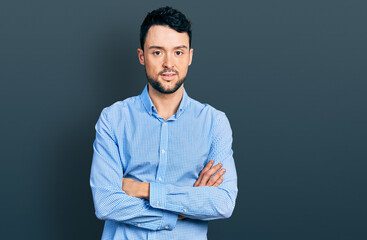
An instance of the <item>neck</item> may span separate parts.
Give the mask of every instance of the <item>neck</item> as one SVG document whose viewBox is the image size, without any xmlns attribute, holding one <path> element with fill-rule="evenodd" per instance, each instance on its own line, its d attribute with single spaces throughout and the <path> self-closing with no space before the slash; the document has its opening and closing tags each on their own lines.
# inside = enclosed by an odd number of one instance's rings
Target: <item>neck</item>
<svg viewBox="0 0 367 240">
<path fill-rule="evenodd" d="M 183 83 L 181 86 L 176 92 L 169 94 L 165 94 L 161 93 L 156 90 L 149 84 L 148 85 L 148 89 L 149 95 L 153 103 L 157 110 L 159 116 L 165 119 L 166 120 L 177 112 L 180 103 L 183 97 Z"/>
</svg>

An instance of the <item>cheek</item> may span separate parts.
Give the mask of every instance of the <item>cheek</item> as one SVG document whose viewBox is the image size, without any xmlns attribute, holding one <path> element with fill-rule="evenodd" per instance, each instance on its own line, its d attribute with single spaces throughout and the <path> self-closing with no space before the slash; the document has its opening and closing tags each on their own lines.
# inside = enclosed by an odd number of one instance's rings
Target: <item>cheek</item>
<svg viewBox="0 0 367 240">
<path fill-rule="evenodd" d="M 145 65 L 146 69 L 147 72 L 153 74 L 151 73 L 156 74 L 158 72 L 157 67 L 156 65 L 155 67 L 155 65 L 151 63 L 148 63 Z"/>
<path fill-rule="evenodd" d="M 183 61 L 185 62 L 181 62 L 179 66 L 179 69 L 180 73 L 186 73 L 188 69 L 189 66 L 189 62 L 187 61 Z"/>
</svg>

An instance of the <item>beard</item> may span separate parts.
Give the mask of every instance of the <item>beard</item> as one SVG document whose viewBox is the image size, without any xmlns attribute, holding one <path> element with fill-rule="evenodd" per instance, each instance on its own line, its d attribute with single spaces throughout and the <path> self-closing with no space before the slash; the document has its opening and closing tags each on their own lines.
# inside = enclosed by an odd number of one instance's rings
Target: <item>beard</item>
<svg viewBox="0 0 367 240">
<path fill-rule="evenodd" d="M 148 75 L 147 71 L 146 73 L 146 76 L 148 81 L 153 88 L 157 91 L 163 94 L 171 94 L 177 91 L 185 81 L 186 75 L 182 78 L 181 79 L 179 78 L 175 85 L 171 88 L 166 89 L 162 84 L 162 83 L 158 81 L 158 77 L 156 78 L 153 77 Z M 158 74 L 158 76 L 165 72 L 174 72 L 179 76 L 177 71 L 170 71 L 164 70 Z"/>
</svg>

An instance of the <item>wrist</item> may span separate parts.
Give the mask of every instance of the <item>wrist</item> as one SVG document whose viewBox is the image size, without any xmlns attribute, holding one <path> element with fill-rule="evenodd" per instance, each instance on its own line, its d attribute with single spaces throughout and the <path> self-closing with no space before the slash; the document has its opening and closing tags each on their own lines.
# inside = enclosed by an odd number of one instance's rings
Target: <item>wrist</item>
<svg viewBox="0 0 367 240">
<path fill-rule="evenodd" d="M 150 184 L 147 182 L 141 182 L 140 185 L 140 198 L 148 199 L 149 201 L 149 190 Z"/>
</svg>

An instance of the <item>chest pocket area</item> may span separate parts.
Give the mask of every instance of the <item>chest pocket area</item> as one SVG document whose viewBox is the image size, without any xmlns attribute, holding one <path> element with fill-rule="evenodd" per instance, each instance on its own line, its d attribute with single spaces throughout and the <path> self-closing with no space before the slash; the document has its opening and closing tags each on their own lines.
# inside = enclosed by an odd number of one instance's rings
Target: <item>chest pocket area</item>
<svg viewBox="0 0 367 240">
<path fill-rule="evenodd" d="M 158 152 L 159 146 L 158 141 L 154 141 L 149 136 L 142 134 L 132 134 L 129 136 L 125 136 L 124 142 L 123 153 L 124 158 L 123 160 L 124 176 L 128 176 L 127 175 L 136 177 L 138 179 L 154 179 L 155 174 L 158 164 L 159 157 Z"/>
<path fill-rule="evenodd" d="M 189 178 L 196 181 L 199 174 L 204 167 L 208 157 L 210 147 L 206 137 L 199 137 L 195 136 L 187 137 L 177 136 L 170 139 L 167 164 L 167 174 L 174 174 L 177 180 L 184 177 Z"/>
</svg>

